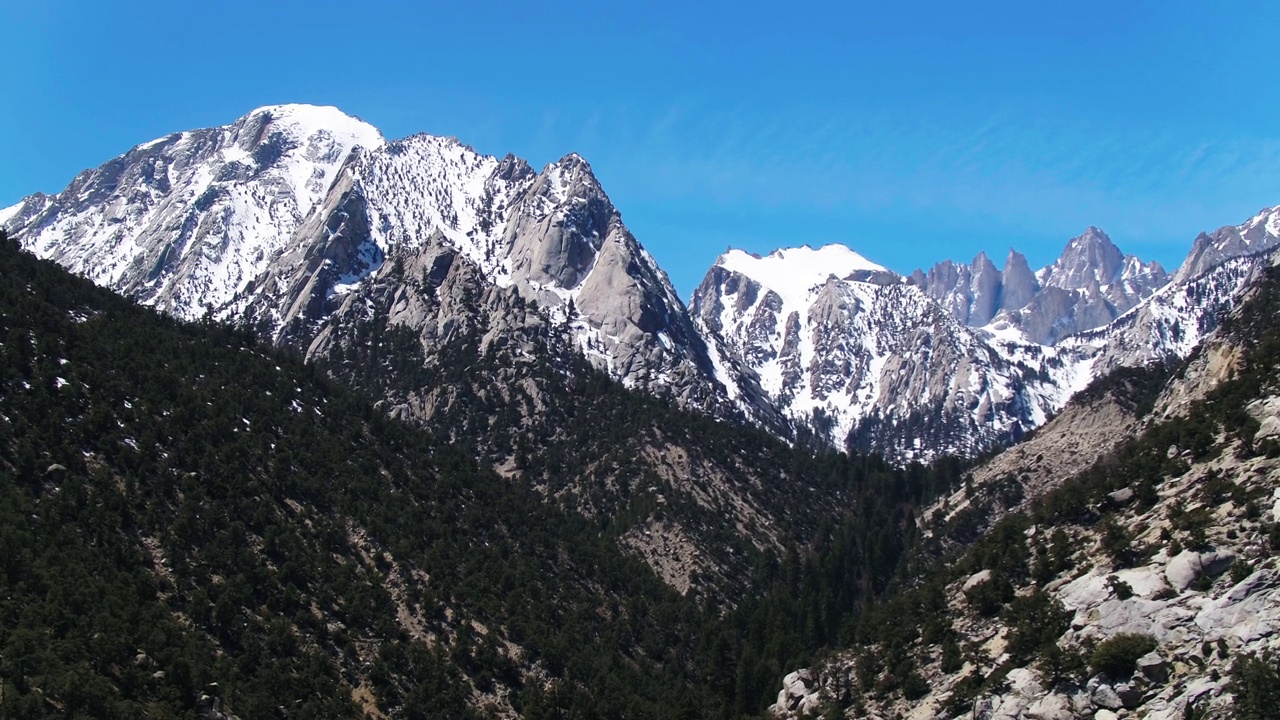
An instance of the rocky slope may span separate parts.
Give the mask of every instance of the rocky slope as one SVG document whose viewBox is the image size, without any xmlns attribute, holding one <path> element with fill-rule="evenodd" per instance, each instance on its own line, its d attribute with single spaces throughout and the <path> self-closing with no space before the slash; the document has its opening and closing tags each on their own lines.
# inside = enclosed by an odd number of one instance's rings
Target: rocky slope
<svg viewBox="0 0 1280 720">
<path fill-rule="evenodd" d="M 708 432 L 651 412 L 647 420 L 625 415 L 635 403 L 598 382 L 581 358 L 629 386 L 720 416 L 741 414 L 715 378 L 716 367 L 664 274 L 628 231 L 584 160 L 572 154 L 538 172 L 519 159 L 483 157 L 455 140 L 422 135 L 403 140 L 351 143 L 343 158 L 304 174 L 309 148 L 330 134 L 315 128 L 331 111 L 288 105 L 256 111 L 231 127 L 197 132 L 211 147 L 201 155 L 178 138 L 134 151 L 113 162 L 135 173 L 138 157 L 179 166 L 217 165 L 231 154 L 256 177 L 274 177 L 275 196 L 231 176 L 214 192 L 172 182 L 145 203 L 114 180 L 113 211 L 133 233 L 116 245 L 102 239 L 101 202 L 77 202 L 79 184 L 55 198 L 30 198 L 7 218 L 27 247 L 87 269 L 111 252 L 134 259 L 117 274 L 95 278 L 182 317 L 210 316 L 250 327 L 262 336 L 306 354 L 306 358 L 373 399 L 393 416 L 413 421 L 467 448 L 507 478 L 519 478 L 543 497 L 595 522 L 609 524 L 642 497 L 662 496 L 679 514 L 655 507 L 636 517 L 624 544 L 682 592 L 709 597 L 734 596 L 749 582 L 753 552 L 774 551 L 812 532 L 811 510 L 835 498 L 826 494 L 789 495 L 763 468 L 777 441 L 753 436 L 730 454 L 709 452 Z M 165 250 L 165 230 L 179 215 L 222 246 L 217 259 L 192 247 Z M 206 307 L 180 304 L 226 265 L 250 269 L 225 279 Z M 245 224 L 281 206 L 266 246 L 254 248 Z M 237 155 L 226 147 L 246 142 L 243 125 L 279 152 Z M 170 259 L 156 269 L 154 285 L 134 285 L 150 251 Z M 305 194 L 288 182 L 304 175 L 327 182 L 325 190 Z M 652 524 L 672 540 L 660 555 L 648 546 Z M 198 190 L 218 199 L 207 203 L 187 203 Z M 736 383 L 739 398 L 750 396 L 749 383 Z"/>
<path fill-rule="evenodd" d="M 1032 442 L 1005 453 L 975 473 L 967 486 L 938 505 L 926 525 L 937 539 L 974 543 L 970 549 L 882 608 L 885 618 L 924 613 L 916 628 L 867 631 L 861 644 L 835 654 L 821 665 L 787 675 L 773 710 L 779 717 L 820 710 L 833 717 L 977 718 L 1266 717 L 1280 671 L 1271 654 L 1280 648 L 1280 481 L 1280 381 L 1274 368 L 1280 342 L 1273 325 L 1280 303 L 1280 270 L 1272 266 L 1249 289 L 1242 304 L 1197 354 L 1165 383 L 1160 372 L 1119 374 L 1042 429 Z M 978 540 L 968 540 L 975 526 L 989 528 Z M 1079 443 L 1083 427 L 1098 441 Z"/>
<path fill-rule="evenodd" d="M 225 325 L 176 323 L 22 252 L 0 232 L 0 586 L 1 717 L 335 718 L 593 716 L 666 717 L 679 698 L 706 709 L 725 706 L 686 661 L 703 626 L 698 604 L 667 589 L 642 563 L 626 557 L 612 534 L 475 462 L 467 448 L 393 419 L 289 354 Z"/>
</svg>

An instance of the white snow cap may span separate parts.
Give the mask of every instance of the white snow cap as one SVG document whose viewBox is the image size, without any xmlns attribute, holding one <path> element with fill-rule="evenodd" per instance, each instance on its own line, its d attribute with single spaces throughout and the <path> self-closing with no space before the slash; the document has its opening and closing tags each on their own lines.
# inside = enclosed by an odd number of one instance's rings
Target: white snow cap
<svg viewBox="0 0 1280 720">
<path fill-rule="evenodd" d="M 776 250 L 763 258 L 740 250 L 732 249 L 719 257 L 717 264 L 726 269 L 743 275 L 776 292 L 785 299 L 804 298 L 814 286 L 823 284 L 832 274 L 841 279 L 857 271 L 888 272 L 886 268 L 870 261 L 848 247 L 838 244 L 830 244 L 817 249 L 808 246 Z"/>
<path fill-rule="evenodd" d="M 0 225 L 2 225 L 17 214 L 22 208 L 24 204 L 22 201 L 18 203 L 3 209 L 0 209 Z"/>
<path fill-rule="evenodd" d="M 249 117 L 261 114 L 271 114 L 273 125 L 294 130 L 297 137 L 305 138 L 323 130 L 340 137 L 348 138 L 351 144 L 372 149 L 384 145 L 386 141 L 378 130 L 371 125 L 344 113 L 336 107 L 304 104 L 280 104 L 260 107 L 249 113 Z"/>
</svg>

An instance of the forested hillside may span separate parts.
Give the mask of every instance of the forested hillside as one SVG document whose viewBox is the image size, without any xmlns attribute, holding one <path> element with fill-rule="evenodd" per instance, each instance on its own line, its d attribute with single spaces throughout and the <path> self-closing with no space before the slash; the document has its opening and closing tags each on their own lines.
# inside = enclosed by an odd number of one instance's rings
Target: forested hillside
<svg viewBox="0 0 1280 720">
<path fill-rule="evenodd" d="M 559 493 L 567 476 L 583 489 L 592 477 L 627 478 L 624 488 L 644 487 L 622 458 L 598 476 L 567 450 L 557 468 L 536 435 L 514 435 L 530 447 L 522 474 L 504 478 L 474 458 L 486 451 L 464 432 L 441 439 L 388 416 L 286 352 L 260 345 L 250 334 L 213 324 L 184 324 L 145 309 L 23 253 L 8 239 L 0 244 L 0 513 L 0 676 L 5 717 L 216 717 L 218 712 L 244 717 L 460 717 L 468 714 L 535 717 L 732 717 L 760 712 L 784 669 L 812 655 L 859 606 L 890 584 L 911 541 L 915 512 L 959 474 L 957 467 L 894 469 L 880 461 L 789 448 L 759 433 L 676 412 L 594 374 L 551 407 L 576 407 L 563 421 L 559 448 L 608 446 L 625 427 L 687 438 L 718 465 L 761 461 L 752 472 L 766 498 L 799 497 L 788 546 L 728 540 L 740 571 L 716 593 L 676 593 L 622 539 L 640 516 L 658 522 L 706 522 L 706 507 L 660 497 L 672 480 L 627 501 L 583 513 L 590 492 Z"/>
<path fill-rule="evenodd" d="M 229 707 L 243 717 L 268 717 L 281 705 L 291 717 L 348 717 L 375 706 L 411 716 L 465 714 L 478 693 L 533 717 L 541 706 L 590 707 L 645 715 L 691 691 L 681 664 L 666 661 L 692 633 L 698 611 L 601 538 L 596 529 L 477 467 L 467 453 L 388 419 L 316 372 L 242 334 L 212 325 L 185 327 L 26 256 L 4 243 L 4 389 L 0 445 L 5 471 L 3 646 L 6 709 L 19 718 L 51 712 L 98 717 L 189 714 L 205 684 L 217 681 Z"/>
</svg>

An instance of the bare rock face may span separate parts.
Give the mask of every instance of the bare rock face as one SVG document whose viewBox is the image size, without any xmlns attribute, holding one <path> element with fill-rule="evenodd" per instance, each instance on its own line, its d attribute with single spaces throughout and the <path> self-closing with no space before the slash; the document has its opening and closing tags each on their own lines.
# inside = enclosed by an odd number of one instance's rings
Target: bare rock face
<svg viewBox="0 0 1280 720">
<path fill-rule="evenodd" d="M 1039 284 L 1026 259 L 1021 253 L 1011 249 L 1005 263 L 1002 280 L 1001 310 L 1018 310 L 1030 302 L 1040 288 Z"/>
<path fill-rule="evenodd" d="M 1030 301 L 1020 308 L 1003 313 L 1001 319 L 1006 321 L 1034 341 L 1049 344 L 1070 334 L 1077 325 L 1074 315 L 1075 311 L 1076 299 L 1070 292 L 1054 286 L 1043 290 L 1034 296 Z"/>
<path fill-rule="evenodd" d="M 918 269 L 911 275 L 911 282 L 940 304 L 960 322 L 972 326 L 981 326 L 991 321 L 1002 306 L 1004 278 L 984 252 L 979 254 L 967 266 L 948 260 L 938 263 L 926 273 Z"/>
<path fill-rule="evenodd" d="M 1000 308 L 1003 280 L 1002 275 L 984 253 L 980 253 L 971 265 L 973 274 L 973 304 L 971 310 L 972 314 L 968 324 L 975 325 L 984 325 L 992 319 Z"/>
<path fill-rule="evenodd" d="M 366 201 L 359 185 L 349 173 L 341 173 L 325 199 L 295 232 L 290 251 L 284 254 L 261 276 L 247 286 L 241 297 L 251 298 L 239 313 L 240 320 L 277 334 L 276 340 L 285 340 L 289 332 L 305 334 L 332 311 L 331 299 L 339 286 L 366 276 L 382 264 L 384 251 L 370 238 Z M 282 295 L 264 291 L 269 288 L 283 290 Z"/>
<path fill-rule="evenodd" d="M 1010 319 L 1037 343 L 1052 344 L 1068 336 L 1105 326 L 1145 300 L 1167 283 L 1167 274 L 1157 262 L 1143 263 L 1135 257 L 1123 255 L 1106 234 L 1091 226 L 1080 236 L 1071 240 L 1057 261 L 1036 273 L 1042 290 Z"/>
<path fill-rule="evenodd" d="M 521 207 L 504 229 L 504 242 L 510 245 L 512 273 L 534 287 L 549 286 L 566 290 L 579 286 L 596 260 L 607 233 L 618 215 L 593 177 L 588 164 L 575 154 L 570 154 L 547 172 L 540 174 L 516 201 Z M 547 207 L 564 207 L 565 212 L 544 212 Z"/>
<path fill-rule="evenodd" d="M 683 308 L 656 266 L 643 261 L 645 254 L 619 221 L 610 229 L 597 255 L 591 273 L 582 283 L 574 304 L 600 343 L 614 343 L 613 366 L 621 376 L 635 379 L 639 385 L 652 387 L 663 385 L 675 388 L 691 400 L 707 389 L 697 387 L 715 374 L 702 342 Z M 677 355 L 678 349 L 687 349 L 683 357 Z"/>
<path fill-rule="evenodd" d="M 1280 244 L 1280 206 L 1264 209 L 1256 216 L 1238 226 L 1225 226 L 1211 233 L 1202 233 L 1194 240 L 1191 250 L 1173 279 L 1182 282 L 1201 275 L 1232 258 L 1257 254 L 1274 248 Z"/>
<path fill-rule="evenodd" d="M 1118 275 L 1124 262 L 1124 257 L 1106 234 L 1092 225 L 1081 235 L 1069 241 L 1061 256 L 1052 264 L 1039 273 L 1041 282 L 1046 286 L 1068 289 L 1078 289 L 1094 284 L 1107 284 Z"/>
</svg>

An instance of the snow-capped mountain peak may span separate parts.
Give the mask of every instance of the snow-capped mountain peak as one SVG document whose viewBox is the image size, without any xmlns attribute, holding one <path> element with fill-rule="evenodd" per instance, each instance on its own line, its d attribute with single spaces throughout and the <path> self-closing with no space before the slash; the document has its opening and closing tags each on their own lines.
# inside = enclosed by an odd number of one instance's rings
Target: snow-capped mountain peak
<svg viewBox="0 0 1280 720">
<path fill-rule="evenodd" d="M 729 250 L 716 261 L 719 266 L 752 279 L 764 287 L 775 292 L 787 302 L 800 303 L 830 278 L 844 279 L 854 275 L 890 273 L 886 268 L 871 261 L 844 245 L 829 244 L 816 249 L 806 246 L 777 250 L 763 257 L 736 249 Z"/>
<path fill-rule="evenodd" d="M 523 160 L 482 155 L 455 138 L 420 134 L 388 142 L 375 128 L 332 107 L 293 104 L 261 107 L 226 126 L 172 134 L 138 147 L 99 168 L 86 171 L 56 197 L 34 195 L 5 212 L 5 228 L 29 248 L 136 299 L 187 319 L 205 316 L 251 325 L 265 336 L 313 352 L 339 352 L 353 341 L 350 330 L 380 315 L 387 323 L 411 328 L 428 354 L 468 329 L 490 328 L 479 342 L 503 344 L 515 336 L 546 335 L 546 321 L 595 362 L 628 385 L 662 390 L 690 403 L 711 409 L 725 397 L 706 349 L 665 274 L 629 232 L 584 158 L 572 152 L 537 173 Z"/>
<path fill-rule="evenodd" d="M 233 144 L 223 149 L 221 157 L 228 162 L 249 162 L 258 172 L 271 167 L 287 181 L 295 196 L 299 215 L 305 216 L 324 196 L 342 165 L 355 147 L 370 150 L 382 147 L 387 142 L 376 128 L 333 107 L 301 104 L 285 104 L 261 107 L 247 114 L 232 126 Z"/>
<path fill-rule="evenodd" d="M 840 266 L 839 259 L 861 257 L 839 248 L 788 250 L 761 257 L 734 250 L 722 255 L 695 294 L 691 306 L 706 335 L 716 338 L 721 355 L 752 369 L 774 404 L 795 420 L 811 420 L 836 443 L 906 457 L 927 457 L 941 450 L 966 452 L 1015 437 L 1043 422 L 1094 377 L 1113 368 L 1185 356 L 1215 323 L 1217 315 L 1252 277 L 1249 263 L 1227 263 L 1192 283 L 1172 285 L 1161 265 L 1123 254 L 1101 229 L 1090 227 L 1067 243 L 1058 260 L 1034 274 L 1022 255 L 1011 249 L 1002 272 L 981 252 L 968 264 L 944 261 L 901 282 L 879 282 Z M 1245 225 L 1216 232 L 1221 249 L 1202 238 L 1203 253 L 1240 252 L 1252 235 L 1261 244 L 1267 222 L 1256 218 Z"/>
<path fill-rule="evenodd" d="M 997 352 L 986 337 L 958 322 L 913 281 L 909 282 L 844 247 L 783 250 L 761 258 L 737 250 L 723 254 L 696 291 L 691 307 L 706 336 L 714 337 L 719 353 L 750 368 L 771 401 L 797 422 L 807 422 L 835 443 L 901 457 L 930 457 L 939 452 L 969 453 L 1035 426 L 1061 402 L 1058 390 L 1047 382 L 1043 363 L 1056 361 L 1052 352 L 1030 345 Z M 995 283 L 999 273 L 984 255 L 974 260 L 974 275 L 980 285 Z M 968 287 L 971 268 L 951 264 L 934 275 L 940 278 L 948 269 Z"/>
<path fill-rule="evenodd" d="M 24 203 L 20 202 L 6 208 L 0 209 L 0 226 L 2 226 L 15 216 L 23 209 Z"/>
<path fill-rule="evenodd" d="M 308 138 L 325 133 L 344 139 L 350 144 L 372 149 L 382 146 L 386 142 L 379 130 L 368 123 L 346 114 L 336 107 L 305 104 L 280 104 L 260 107 L 247 114 L 242 120 L 251 122 L 259 118 L 268 119 L 272 126 L 286 132 L 299 139 Z"/>
<path fill-rule="evenodd" d="M 1256 216 L 1237 226 L 1225 226 L 1211 233 L 1201 233 L 1195 240 L 1189 253 L 1174 277 L 1175 282 L 1189 281 L 1231 258 L 1263 252 L 1280 245 L 1280 206 L 1262 209 Z"/>
<path fill-rule="evenodd" d="M 228 126 L 174 133 L 138 146 L 98 168 L 84 171 L 58 196 L 32 196 L 6 215 L 5 227 L 39 255 L 58 258 L 67 268 L 180 316 L 192 319 L 223 305 L 263 270 L 322 199 L 354 150 L 381 148 L 386 142 L 376 129 L 331 107 L 280 105 L 256 109 Z"/>
</svg>

